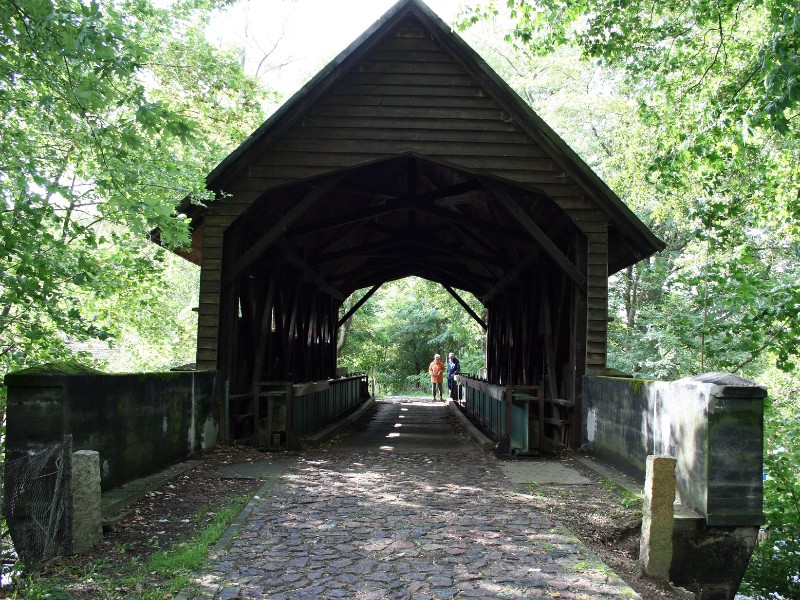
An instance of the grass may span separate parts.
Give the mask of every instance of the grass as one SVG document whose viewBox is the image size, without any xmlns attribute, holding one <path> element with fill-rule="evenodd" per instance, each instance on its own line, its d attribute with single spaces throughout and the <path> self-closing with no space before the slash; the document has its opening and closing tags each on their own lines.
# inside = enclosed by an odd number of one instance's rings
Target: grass
<svg viewBox="0 0 800 600">
<path fill-rule="evenodd" d="M 592 562 L 581 560 L 566 569 L 567 570 L 576 573 L 598 572 L 608 576 L 612 576 L 616 575 L 614 571 L 604 563 L 600 562 Z"/>
<path fill-rule="evenodd" d="M 628 490 L 606 477 L 600 477 L 600 484 L 602 488 L 615 493 L 619 496 L 619 502 L 621 506 L 627 509 L 631 508 L 635 508 L 641 511 L 642 501 L 643 501 L 641 495 L 640 495 Z"/>
<path fill-rule="evenodd" d="M 100 589 L 107 590 L 109 597 L 129 598 L 133 600 L 160 600 L 174 595 L 190 585 L 192 574 L 202 567 L 211 547 L 223 534 L 249 500 L 251 496 L 241 496 L 229 500 L 215 512 L 213 520 L 189 540 L 175 545 L 166 550 L 155 552 L 145 562 L 135 558 L 122 570 L 114 573 L 108 572 L 109 566 L 101 561 L 64 574 L 57 579 L 47 580 L 30 578 L 19 586 L 10 598 L 17 600 L 65 600 L 72 597 L 67 591 L 71 582 L 85 582 L 90 580 Z M 143 591 L 133 592 L 137 586 L 144 587 Z"/>
</svg>

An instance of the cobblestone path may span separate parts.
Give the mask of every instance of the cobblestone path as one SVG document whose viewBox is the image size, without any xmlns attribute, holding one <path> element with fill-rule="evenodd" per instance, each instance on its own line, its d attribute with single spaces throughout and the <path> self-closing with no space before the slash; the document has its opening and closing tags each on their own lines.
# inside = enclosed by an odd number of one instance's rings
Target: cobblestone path
<svg viewBox="0 0 800 600">
<path fill-rule="evenodd" d="M 526 496 L 512 491 L 493 458 L 480 452 L 464 435 L 443 404 L 407 399 L 391 399 L 379 402 L 370 419 L 332 446 L 299 456 L 282 476 L 268 483 L 245 511 L 237 529 L 214 555 L 211 563 L 199 581 L 204 592 L 184 597 L 231 600 L 237 598 L 305 599 L 326 598 L 381 599 L 497 598 L 637 598 L 636 594 L 568 532 L 529 508 Z"/>
</svg>

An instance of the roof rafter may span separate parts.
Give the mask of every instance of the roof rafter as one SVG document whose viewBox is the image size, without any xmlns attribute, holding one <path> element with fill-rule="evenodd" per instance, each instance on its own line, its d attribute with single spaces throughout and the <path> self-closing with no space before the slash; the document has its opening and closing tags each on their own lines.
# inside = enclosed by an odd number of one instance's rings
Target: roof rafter
<svg viewBox="0 0 800 600">
<path fill-rule="evenodd" d="M 586 278 L 550 238 L 516 202 L 499 183 L 489 178 L 478 176 L 481 182 L 500 202 L 528 232 L 557 265 L 568 275 L 579 288 L 585 292 L 586 288 Z"/>
</svg>

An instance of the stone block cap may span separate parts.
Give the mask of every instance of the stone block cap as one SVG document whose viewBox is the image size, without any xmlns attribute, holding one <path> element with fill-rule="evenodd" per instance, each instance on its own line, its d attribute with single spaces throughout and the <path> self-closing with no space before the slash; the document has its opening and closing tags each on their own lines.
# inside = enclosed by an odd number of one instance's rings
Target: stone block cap
<svg viewBox="0 0 800 600">
<path fill-rule="evenodd" d="M 727 373 L 711 372 L 713 373 L 705 373 L 686 378 L 685 381 L 708 384 L 721 388 L 715 391 L 715 395 L 720 396 L 729 396 L 759 398 L 765 398 L 768 392 L 766 387 L 756 382 L 733 374 Z"/>
</svg>

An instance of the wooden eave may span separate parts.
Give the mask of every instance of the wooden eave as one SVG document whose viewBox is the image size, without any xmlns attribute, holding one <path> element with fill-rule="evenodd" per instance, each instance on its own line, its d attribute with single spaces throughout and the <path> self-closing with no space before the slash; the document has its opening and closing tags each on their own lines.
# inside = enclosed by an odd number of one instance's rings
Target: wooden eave
<svg viewBox="0 0 800 600">
<path fill-rule="evenodd" d="M 209 174 L 207 184 L 210 189 L 220 190 L 290 126 L 346 72 L 380 42 L 384 34 L 408 14 L 413 14 L 423 22 L 442 45 L 451 51 L 473 77 L 512 114 L 512 118 L 537 142 L 544 147 L 564 171 L 570 174 L 577 185 L 600 206 L 608 216 L 611 228 L 610 236 L 615 236 L 628 251 L 629 257 L 610 257 L 609 271 L 615 271 L 663 249 L 666 245 L 655 236 L 618 197 L 550 127 L 486 64 L 484 60 L 419 0 L 401 0 L 298 92 Z"/>
<path fill-rule="evenodd" d="M 365 153 L 364 163 L 341 168 L 336 185 L 327 190 L 315 213 L 293 218 L 280 245 L 298 263 L 342 294 L 409 275 L 419 275 L 451 287 L 469 291 L 480 297 L 494 294 L 499 280 L 504 282 L 511 266 L 530 259 L 524 254 L 542 225 L 555 242 L 539 237 L 551 249 L 536 253 L 570 270 L 569 260 L 562 257 L 568 236 L 559 234 L 574 226 L 550 196 L 550 187 L 518 182 L 488 168 L 470 168 L 458 163 L 409 151 L 397 153 L 387 141 L 385 152 Z M 540 117 L 462 40 L 419 0 L 401 0 L 277 111 L 207 176 L 207 188 L 218 192 L 229 191 L 254 169 L 267 151 L 299 142 L 286 137 L 332 90 L 409 18 L 415 19 L 476 84 L 509 117 L 507 122 L 531 140 L 530 148 L 547 154 L 546 159 L 530 155 L 518 158 L 497 154 L 497 161 L 508 161 L 507 173 L 516 161 L 541 161 L 551 177 L 563 172 L 566 183 L 551 187 L 570 187 L 569 196 L 595 218 L 604 233 L 607 225 L 608 269 L 609 274 L 665 248 L 662 243 Z M 436 171 L 448 185 L 463 186 L 456 197 L 424 202 L 427 194 L 436 194 L 436 189 L 424 189 L 419 196 L 402 200 L 400 189 L 369 189 L 369 178 L 393 161 Z M 284 208 L 266 209 L 264 202 L 287 208 L 323 183 L 323 172 L 306 180 L 288 181 L 281 186 L 262 190 L 240 219 L 261 224 L 292 216 Z M 202 223 L 205 214 L 224 206 L 231 198 L 222 198 L 210 207 L 187 207 L 194 223 Z M 358 194 L 357 185 L 371 197 L 371 202 L 350 210 L 346 194 Z M 442 239 L 431 241 L 431 229 L 422 225 L 429 218 L 446 231 Z M 524 207 L 516 220 L 505 212 L 519 200 Z M 329 143 L 310 139 L 301 142 L 311 150 L 318 144 Z M 580 288 L 586 285 L 578 273 L 571 276 Z M 426 252 L 437 255 L 435 265 L 426 260 Z M 380 148 L 380 140 L 369 140 L 373 148 Z M 279 241 L 270 237 L 264 248 Z M 237 274 L 225 273 L 222 283 Z M 490 233 L 495 239 L 483 239 Z"/>
</svg>

